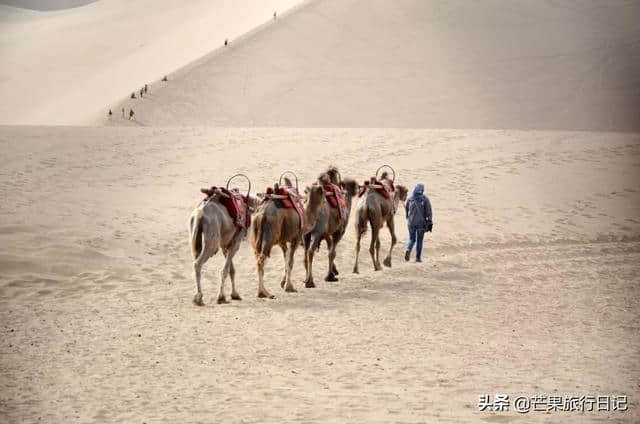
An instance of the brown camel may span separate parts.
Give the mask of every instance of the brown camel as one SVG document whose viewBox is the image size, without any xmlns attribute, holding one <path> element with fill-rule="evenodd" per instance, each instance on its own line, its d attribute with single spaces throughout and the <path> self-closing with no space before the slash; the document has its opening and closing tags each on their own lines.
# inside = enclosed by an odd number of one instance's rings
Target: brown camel
<svg viewBox="0 0 640 424">
<path fill-rule="evenodd" d="M 270 256 L 271 248 L 276 245 L 280 246 L 283 252 L 285 263 L 284 273 L 281 282 L 286 292 L 296 292 L 291 280 L 291 274 L 295 252 L 304 235 L 314 227 L 318 211 L 324 202 L 324 189 L 320 185 L 312 187 L 307 194 L 304 212 L 304 225 L 301 229 L 300 217 L 294 208 L 280 208 L 272 198 L 266 198 L 256 214 L 253 226 L 253 244 L 256 261 L 258 277 L 258 298 L 275 298 L 267 290 L 264 285 L 264 269 L 266 258 Z M 285 178 L 285 186 L 292 188 L 291 182 Z M 276 184 L 274 192 L 279 192 Z"/>
<path fill-rule="evenodd" d="M 228 275 L 231 281 L 231 300 L 242 300 L 235 286 L 235 269 L 233 263 L 233 258 L 239 248 L 241 241 L 247 233 L 247 229 L 236 227 L 234 220 L 225 206 L 220 203 L 222 194 L 218 192 L 213 192 L 203 189 L 209 196 L 198 205 L 190 217 L 189 232 L 189 237 L 193 259 L 197 291 L 193 301 L 196 305 L 203 306 L 203 295 L 201 285 L 201 270 L 206 261 L 217 253 L 221 248 L 226 260 L 221 271 L 219 292 L 217 298 L 217 304 L 228 303 L 224 291 L 224 285 Z M 257 205 L 256 199 L 249 198 L 249 204 L 246 212 L 250 214 Z"/>
<path fill-rule="evenodd" d="M 328 272 L 324 280 L 332 282 L 337 281 L 338 272 L 334 262 L 336 255 L 336 248 L 345 233 L 348 223 L 353 197 L 357 194 L 358 186 L 357 182 L 351 179 L 346 179 L 341 181 L 338 169 L 334 167 L 329 167 L 327 171 L 318 178 L 318 184 L 323 185 L 330 183 L 340 188 L 344 194 L 346 214 L 345 218 L 341 217 L 340 211 L 336 208 L 332 207 L 328 201 L 323 203 L 318 212 L 314 227 L 309 233 L 304 236 L 304 240 L 305 256 L 304 261 L 306 273 L 305 283 L 305 287 L 310 288 L 315 287 L 312 270 L 314 254 L 319 248 L 321 241 L 325 240 L 327 244 L 329 261 Z M 327 192 L 327 196 L 333 195 L 333 193 Z"/>
<path fill-rule="evenodd" d="M 379 259 L 380 242 L 379 238 L 379 234 L 382 227 L 386 223 L 389 229 L 391 236 L 391 245 L 387 256 L 383 262 L 385 266 L 391 267 L 391 256 L 393 248 L 397 241 L 394 226 L 394 216 L 400 202 L 406 200 L 408 189 L 401 185 L 395 185 L 395 194 L 392 199 L 386 198 L 376 189 L 372 187 L 374 181 L 370 184 L 365 186 L 365 192 L 359 199 L 356 209 L 356 219 L 355 224 L 357 240 L 356 241 L 356 250 L 355 263 L 353 269 L 353 273 L 359 273 L 358 264 L 361 239 L 367 228 L 368 223 L 372 229 L 370 249 L 369 249 L 375 270 L 378 271 L 382 269 Z M 380 179 L 389 181 L 387 173 L 383 173 Z"/>
</svg>

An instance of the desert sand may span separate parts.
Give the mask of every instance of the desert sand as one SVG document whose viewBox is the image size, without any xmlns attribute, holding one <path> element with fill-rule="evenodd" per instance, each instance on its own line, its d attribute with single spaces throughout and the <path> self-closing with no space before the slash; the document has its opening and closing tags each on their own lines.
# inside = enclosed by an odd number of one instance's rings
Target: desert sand
<svg viewBox="0 0 640 424">
<path fill-rule="evenodd" d="M 580 422 L 610 419 L 617 423 L 638 421 L 639 342 L 640 200 L 640 136 L 611 133 L 455 130 L 131 128 L 3 128 L 0 137 L 4 153 L 1 175 L 1 233 L 2 413 L 11 422 L 224 422 Z M 339 283 L 321 282 L 327 264 L 324 249 L 315 268 L 319 289 L 304 289 L 302 259 L 298 254 L 293 278 L 301 293 L 284 295 L 278 286 L 283 261 L 277 249 L 267 266 L 267 287 L 278 295 L 276 300 L 259 300 L 250 244 L 244 242 L 235 260 L 242 302 L 215 306 L 221 256 L 204 266 L 205 308 L 191 304 L 195 290 L 187 238 L 187 217 L 201 197 L 198 187 L 221 183 L 234 172 L 247 172 L 256 188 L 272 184 L 282 169 L 295 169 L 306 184 L 330 162 L 340 167 L 346 177 L 367 178 L 381 161 L 394 163 L 400 184 L 424 179 L 434 205 L 436 231 L 426 237 L 426 261 L 420 266 L 402 261 L 402 247 L 395 248 L 393 268 L 374 273 L 368 254 L 363 255 L 360 275 L 352 275 L 354 235 L 350 230 L 338 250 Z M 520 394 L 629 394 L 630 411 L 581 415 L 565 413 L 478 413 L 478 396 L 484 392 Z M 401 246 L 407 239 L 402 210 L 397 219 Z M 384 230 L 383 249 L 389 246 L 388 233 Z"/>
<path fill-rule="evenodd" d="M 640 422 L 640 129 L 638 117 L 638 52 L 637 1 L 567 2 L 452 2 L 319 0 L 302 3 L 294 12 L 244 35 L 223 50 L 214 11 L 233 2 L 190 2 L 101 0 L 78 8 L 44 12 L 0 6 L 0 123 L 0 153 L 0 422 L 91 423 L 440 423 L 563 423 Z M 274 183 L 283 170 L 294 170 L 305 185 L 332 163 L 346 176 L 363 181 L 385 162 L 395 167 L 400 185 L 424 181 L 434 209 L 435 231 L 426 235 L 424 263 L 403 262 L 407 231 L 402 207 L 395 220 L 399 238 L 391 267 L 374 273 L 365 236 L 358 276 L 352 273 L 355 234 L 351 225 L 338 249 L 339 283 L 322 282 L 327 263 L 325 246 L 315 258 L 316 289 L 304 289 L 301 250 L 293 270 L 297 294 L 281 292 L 282 255 L 276 248 L 267 264 L 266 285 L 277 299 L 258 299 L 254 260 L 247 240 L 235 259 L 241 301 L 215 305 L 222 256 L 209 260 L 203 271 L 205 307 L 194 306 L 195 285 L 188 241 L 187 218 L 201 198 L 200 187 L 221 184 L 238 171 L 251 177 L 255 193 Z M 627 412 L 479 412 L 480 394 L 519 396 L 628 395 Z M 130 56 L 122 30 L 113 43 L 108 10 L 126 29 L 141 25 L 135 36 L 146 44 Z M 157 29 L 173 41 L 215 32 L 212 43 L 169 48 L 152 42 Z M 113 83 L 77 77 L 99 65 L 96 47 L 108 54 Z M 160 78 L 162 68 L 171 75 L 167 84 L 154 83 L 143 101 L 119 101 L 148 78 Z M 43 73 L 40 64 L 48 65 L 59 84 L 20 86 Z M 109 121 L 95 111 L 113 100 L 115 116 Z M 118 108 L 135 108 L 137 122 L 124 121 Z M 34 27 L 41 28 L 52 43 L 40 43 Z M 382 230 L 382 252 L 389 247 L 389 234 Z"/>
</svg>

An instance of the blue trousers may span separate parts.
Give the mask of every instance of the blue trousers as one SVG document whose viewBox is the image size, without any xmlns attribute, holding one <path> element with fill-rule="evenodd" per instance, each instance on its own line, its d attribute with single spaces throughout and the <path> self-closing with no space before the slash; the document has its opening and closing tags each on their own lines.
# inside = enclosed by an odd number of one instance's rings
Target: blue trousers
<svg viewBox="0 0 640 424">
<path fill-rule="evenodd" d="M 411 252 L 415 244 L 416 246 L 416 261 L 421 259 L 425 229 L 424 227 L 417 227 L 409 225 L 408 229 L 409 231 L 409 241 L 406 250 Z"/>
</svg>

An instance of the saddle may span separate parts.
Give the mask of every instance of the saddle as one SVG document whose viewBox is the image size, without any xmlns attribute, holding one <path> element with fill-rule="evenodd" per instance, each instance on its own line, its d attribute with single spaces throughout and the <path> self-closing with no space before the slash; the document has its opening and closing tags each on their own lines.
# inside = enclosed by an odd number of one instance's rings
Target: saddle
<svg viewBox="0 0 640 424">
<path fill-rule="evenodd" d="M 330 183 L 323 185 L 325 192 L 325 196 L 330 206 L 335 209 L 338 209 L 340 217 L 343 221 L 347 219 L 347 210 L 345 197 L 344 192 L 341 187 Z"/>
<path fill-rule="evenodd" d="M 249 201 L 248 197 L 242 195 L 234 190 L 228 190 L 223 187 L 212 186 L 210 189 L 202 189 L 200 190 L 208 196 L 202 201 L 204 202 L 211 200 L 216 194 L 219 201 L 227 210 L 234 221 L 234 224 L 241 229 L 246 229 L 250 227 L 251 223 L 251 215 L 249 212 Z"/>
<path fill-rule="evenodd" d="M 302 196 L 298 193 L 296 189 L 292 187 L 283 186 L 278 188 L 276 193 L 272 187 L 268 187 L 265 191 L 265 194 L 262 203 L 266 202 L 268 200 L 273 200 L 277 208 L 295 209 L 299 216 L 300 220 L 300 229 L 304 228 L 304 212 L 305 210 Z"/>
<path fill-rule="evenodd" d="M 369 181 L 365 181 L 363 186 L 361 186 L 357 197 L 362 197 L 370 185 L 373 188 L 385 198 L 393 200 L 395 196 L 395 188 L 393 182 L 387 179 L 377 179 L 373 176 Z"/>
</svg>

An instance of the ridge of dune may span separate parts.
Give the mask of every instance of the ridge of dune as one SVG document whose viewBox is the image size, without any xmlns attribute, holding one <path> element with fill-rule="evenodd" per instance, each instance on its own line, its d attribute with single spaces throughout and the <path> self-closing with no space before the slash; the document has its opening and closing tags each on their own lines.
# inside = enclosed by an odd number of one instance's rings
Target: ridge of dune
<svg viewBox="0 0 640 424">
<path fill-rule="evenodd" d="M 38 0 L 0 0 L 0 5 L 4 5 L 18 8 L 35 10 L 40 11 L 47 11 L 69 9 L 84 6 L 99 0 L 44 0 L 46 1 Z"/>
<path fill-rule="evenodd" d="M 232 2 L 226 0 L 177 2 L 169 0 L 102 0 L 77 8 L 45 12 L 38 12 L 5 6 L 0 8 L 0 56 L 2 63 L 0 70 L 0 124 L 23 125 L 85 125 L 99 122 L 109 108 L 140 87 L 184 66 L 220 47 L 226 38 L 232 40 L 271 20 L 274 11 L 283 12 L 300 3 L 300 0 L 241 0 Z"/>
<path fill-rule="evenodd" d="M 170 84 L 154 87 L 153 96 L 144 101 L 126 101 L 122 106 L 135 109 L 139 124 L 156 126 L 191 125 L 236 126 L 335 127 L 494 128 L 620 131 L 640 131 L 640 28 L 636 23 L 640 14 L 640 1 L 619 1 L 547 2 L 524 0 L 446 1 L 316 0 L 294 14 L 284 24 L 269 27 L 256 36 L 178 75 Z M 111 124 L 128 124 L 120 119 Z"/>
</svg>

